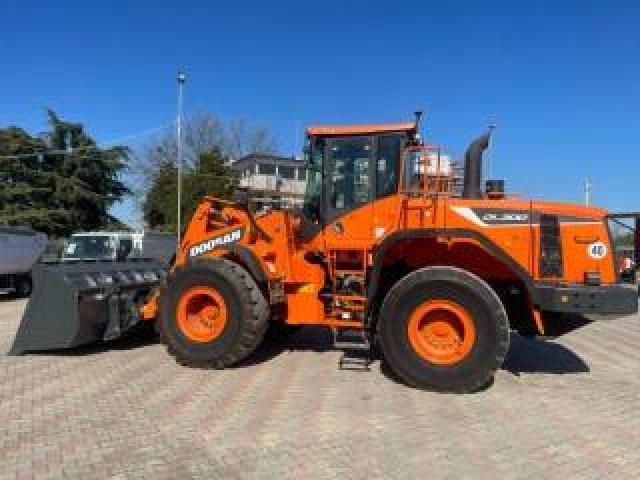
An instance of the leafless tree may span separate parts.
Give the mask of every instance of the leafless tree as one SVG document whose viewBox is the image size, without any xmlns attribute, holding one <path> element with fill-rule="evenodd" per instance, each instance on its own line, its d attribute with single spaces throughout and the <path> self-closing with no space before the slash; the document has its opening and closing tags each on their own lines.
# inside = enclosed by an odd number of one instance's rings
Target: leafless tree
<svg viewBox="0 0 640 480">
<path fill-rule="evenodd" d="M 230 122 L 226 129 L 224 152 L 232 159 L 237 159 L 252 153 L 274 153 L 276 150 L 276 141 L 272 134 L 264 127 L 251 125 L 244 119 L 237 119 Z"/>
<path fill-rule="evenodd" d="M 255 125 L 244 119 L 236 119 L 226 122 L 207 112 L 199 112 L 188 117 L 184 123 L 183 136 L 183 160 L 185 169 L 192 169 L 196 161 L 201 154 L 219 150 L 227 160 L 234 161 L 250 153 L 258 153 L 273 154 L 277 152 L 277 143 L 275 137 L 267 128 Z M 161 165 L 177 165 L 177 139 L 175 129 L 170 128 L 156 137 L 135 153 L 130 177 L 133 191 L 142 196 L 153 180 L 155 173 Z"/>
</svg>

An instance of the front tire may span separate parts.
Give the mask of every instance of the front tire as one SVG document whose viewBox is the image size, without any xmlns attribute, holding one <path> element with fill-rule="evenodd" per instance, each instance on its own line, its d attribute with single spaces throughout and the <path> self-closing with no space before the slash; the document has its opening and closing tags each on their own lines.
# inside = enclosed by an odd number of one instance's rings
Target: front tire
<svg viewBox="0 0 640 480">
<path fill-rule="evenodd" d="M 160 334 L 169 351 L 179 363 L 193 367 L 221 369 L 236 364 L 251 354 L 262 341 L 268 325 L 269 309 L 264 296 L 249 273 L 240 266 L 226 259 L 202 257 L 176 268 L 161 291 L 159 325 Z"/>
<path fill-rule="evenodd" d="M 397 283 L 387 295 L 380 310 L 379 323 L 380 343 L 384 358 L 394 372 L 406 383 L 417 388 L 448 392 L 471 392 L 479 390 L 491 381 L 496 370 L 502 365 L 509 347 L 509 324 L 506 312 L 499 298 L 487 283 L 472 273 L 453 267 L 436 266 L 424 268 L 410 273 Z"/>
</svg>

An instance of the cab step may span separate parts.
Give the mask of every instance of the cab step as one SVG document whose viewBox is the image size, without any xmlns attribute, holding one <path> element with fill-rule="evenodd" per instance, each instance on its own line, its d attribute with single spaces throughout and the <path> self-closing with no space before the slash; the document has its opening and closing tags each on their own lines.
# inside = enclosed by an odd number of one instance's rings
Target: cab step
<svg viewBox="0 0 640 480">
<path fill-rule="evenodd" d="M 348 350 L 358 350 L 369 351 L 371 347 L 366 331 L 361 329 L 341 328 L 333 328 L 334 347 L 337 349 Z"/>
<path fill-rule="evenodd" d="M 348 351 L 343 351 L 339 361 L 339 369 L 342 370 L 370 371 L 370 366 L 373 360 L 372 360 L 370 351 Z"/>
<path fill-rule="evenodd" d="M 368 338 L 366 331 L 361 329 L 338 328 L 333 329 L 334 343 L 334 348 L 342 350 L 342 354 L 339 361 L 339 368 L 342 370 L 349 370 L 370 371 L 369 366 L 372 362 L 371 344 Z"/>
</svg>

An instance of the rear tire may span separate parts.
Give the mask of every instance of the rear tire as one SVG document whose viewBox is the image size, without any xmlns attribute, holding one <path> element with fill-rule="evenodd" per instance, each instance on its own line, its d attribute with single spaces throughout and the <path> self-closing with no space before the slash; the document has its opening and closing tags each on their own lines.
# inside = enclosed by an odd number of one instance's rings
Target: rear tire
<svg viewBox="0 0 640 480">
<path fill-rule="evenodd" d="M 236 364 L 251 354 L 262 341 L 268 326 L 269 308 L 264 296 L 249 273 L 237 264 L 226 259 L 202 257 L 177 268 L 168 279 L 160 294 L 159 330 L 163 342 L 179 363 L 193 367 L 221 369 Z"/>
<path fill-rule="evenodd" d="M 475 275 L 457 268 L 436 266 L 425 268 L 412 272 L 399 281 L 386 296 L 380 311 L 378 327 L 381 347 L 385 361 L 402 380 L 413 387 L 446 392 L 474 392 L 490 383 L 496 370 L 502 365 L 509 347 L 509 324 L 506 312 L 499 298 L 487 283 Z"/>
</svg>

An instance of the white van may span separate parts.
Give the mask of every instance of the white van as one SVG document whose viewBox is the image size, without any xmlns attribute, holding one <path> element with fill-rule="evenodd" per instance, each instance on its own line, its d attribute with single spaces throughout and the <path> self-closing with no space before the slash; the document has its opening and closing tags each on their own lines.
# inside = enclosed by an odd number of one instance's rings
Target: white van
<svg viewBox="0 0 640 480">
<path fill-rule="evenodd" d="M 176 246 L 176 235 L 169 233 L 149 231 L 141 231 L 129 232 L 125 231 L 105 232 L 86 232 L 73 234 L 65 243 L 61 261 L 96 260 L 125 260 L 129 258 L 150 258 L 159 260 L 168 265 L 175 252 Z"/>
</svg>

